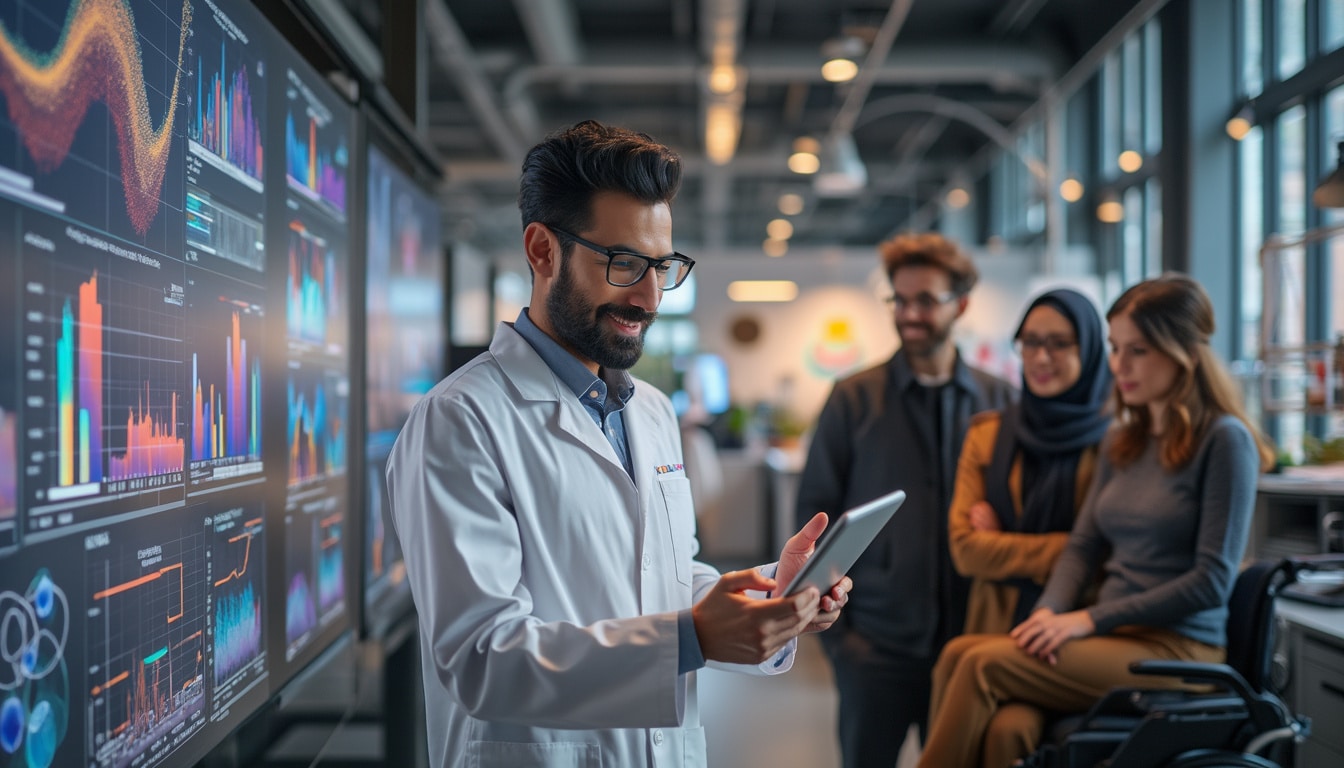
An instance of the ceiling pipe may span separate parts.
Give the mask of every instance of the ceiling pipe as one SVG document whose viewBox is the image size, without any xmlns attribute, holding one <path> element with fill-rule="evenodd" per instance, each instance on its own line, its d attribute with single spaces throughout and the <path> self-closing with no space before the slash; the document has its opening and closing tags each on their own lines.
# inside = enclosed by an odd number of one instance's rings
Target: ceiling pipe
<svg viewBox="0 0 1344 768">
<path fill-rule="evenodd" d="M 872 85 L 988 84 L 1002 91 L 1037 95 L 1054 80 L 1059 69 L 1058 58 L 1037 48 L 1007 45 L 991 46 L 953 43 L 939 46 L 905 45 L 888 55 L 882 65 L 870 71 Z M 518 69 L 508 76 L 503 89 L 506 96 L 525 93 L 534 87 L 575 82 L 590 85 L 692 85 L 705 82 L 709 69 L 685 50 L 644 48 L 639 50 L 609 50 L 587 56 L 583 64 L 526 66 Z M 752 50 L 738 57 L 737 65 L 754 85 L 786 86 L 798 83 L 826 84 L 820 70 L 825 58 L 815 49 L 789 45 Z"/>
<path fill-rule="evenodd" d="M 895 40 L 904 24 L 913 4 L 913 0 L 894 0 L 870 47 L 858 74 L 852 82 L 848 93 L 833 121 L 827 137 L 832 138 L 851 133 L 866 100 L 873 86 L 876 73 L 883 65 Z"/>
<path fill-rule="evenodd" d="M 428 39 L 435 59 L 456 85 L 497 151 L 507 161 L 520 164 L 525 154 L 525 148 L 498 104 L 493 89 L 481 71 L 471 46 L 443 0 L 426 0 L 424 19 L 428 27 Z"/>
</svg>

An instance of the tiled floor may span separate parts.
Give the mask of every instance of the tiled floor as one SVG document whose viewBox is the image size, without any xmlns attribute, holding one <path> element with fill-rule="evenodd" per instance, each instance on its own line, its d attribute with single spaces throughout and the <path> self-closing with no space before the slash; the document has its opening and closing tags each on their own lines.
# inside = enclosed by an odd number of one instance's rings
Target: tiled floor
<svg viewBox="0 0 1344 768">
<path fill-rule="evenodd" d="M 699 675 L 699 697 L 702 721 L 706 726 L 710 768 L 779 768 L 797 766 L 813 768 L 838 768 L 840 762 L 836 731 L 836 698 L 830 668 L 815 637 L 805 635 L 800 642 L 799 655 L 792 670 L 782 675 L 759 677 L 707 669 Z M 918 754 L 914 738 L 908 738 L 897 768 L 913 768 Z"/>
</svg>

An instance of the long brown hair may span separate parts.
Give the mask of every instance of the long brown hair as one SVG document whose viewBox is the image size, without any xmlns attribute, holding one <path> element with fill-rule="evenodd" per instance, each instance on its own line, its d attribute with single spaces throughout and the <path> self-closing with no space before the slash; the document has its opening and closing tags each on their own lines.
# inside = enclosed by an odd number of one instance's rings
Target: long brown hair
<svg viewBox="0 0 1344 768">
<path fill-rule="evenodd" d="M 1247 418 L 1239 388 L 1208 343 L 1215 329 L 1213 306 L 1205 290 L 1187 275 L 1169 272 L 1130 287 L 1118 298 L 1107 313 L 1107 321 L 1126 313 L 1148 343 L 1177 364 L 1178 374 L 1166 401 L 1165 431 L 1160 438 L 1160 461 L 1170 471 L 1185 466 L 1193 457 L 1208 428 L 1219 417 L 1228 413 L 1244 423 L 1255 439 L 1263 470 L 1271 468 L 1275 455 L 1259 429 Z M 1110 450 L 1110 459 L 1121 467 L 1139 458 L 1150 440 L 1152 417 L 1148 406 L 1127 406 L 1115 388 L 1116 419 L 1121 428 Z"/>
</svg>

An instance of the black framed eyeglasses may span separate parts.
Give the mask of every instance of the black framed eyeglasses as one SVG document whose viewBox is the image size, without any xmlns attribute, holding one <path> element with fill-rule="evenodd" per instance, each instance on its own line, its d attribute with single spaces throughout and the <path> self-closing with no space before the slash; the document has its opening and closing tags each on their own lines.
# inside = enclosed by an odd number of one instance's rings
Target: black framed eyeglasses
<svg viewBox="0 0 1344 768">
<path fill-rule="evenodd" d="M 1046 351 L 1048 356 L 1053 358 L 1077 346 L 1078 342 L 1074 339 L 1057 336 L 1046 336 L 1042 337 L 1028 336 L 1021 336 L 1013 341 L 1019 355 L 1024 358 L 1031 356 L 1042 350 Z"/>
<path fill-rule="evenodd" d="M 898 294 L 885 297 L 884 301 L 895 309 L 897 313 L 905 311 L 907 307 L 912 307 L 922 314 L 926 314 L 943 305 L 959 297 L 957 293 L 949 291 L 941 294 L 934 294 L 926 292 L 922 292 L 913 297 L 908 297 Z"/>
<path fill-rule="evenodd" d="M 551 230 L 558 236 L 572 241 L 607 258 L 606 281 L 614 287 L 627 287 L 637 284 L 651 266 L 654 270 L 657 284 L 661 290 L 671 290 L 680 286 L 686 279 L 695 263 L 693 259 L 679 253 L 666 257 L 656 258 L 626 250 L 607 248 L 551 225 Z"/>
</svg>

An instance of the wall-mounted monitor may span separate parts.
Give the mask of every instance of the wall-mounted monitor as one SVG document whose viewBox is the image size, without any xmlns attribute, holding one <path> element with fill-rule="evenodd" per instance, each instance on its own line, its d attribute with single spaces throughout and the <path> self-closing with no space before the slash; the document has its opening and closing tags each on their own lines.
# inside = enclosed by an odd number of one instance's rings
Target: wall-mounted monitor
<svg viewBox="0 0 1344 768">
<path fill-rule="evenodd" d="M 260 708 L 300 668 L 351 626 L 344 565 L 349 535 L 344 476 L 361 457 L 345 444 L 350 366 L 345 209 L 353 111 L 289 47 L 250 4 L 202 0 L 13 0 L 0 4 L 0 629 L 0 766 L 160 767 L 191 766 Z M 287 634 L 286 585 L 300 575 L 310 592 L 313 627 L 294 643 Z"/>
<path fill-rule="evenodd" d="M 400 547 L 388 516 L 385 471 L 387 456 L 414 403 L 444 375 L 446 344 L 444 286 L 445 257 L 440 232 L 440 204 L 393 160 L 397 155 L 381 150 L 372 142 L 368 146 L 366 212 L 366 425 L 364 501 L 363 610 L 365 633 L 377 635 L 410 610 L 410 596 Z"/>
</svg>

